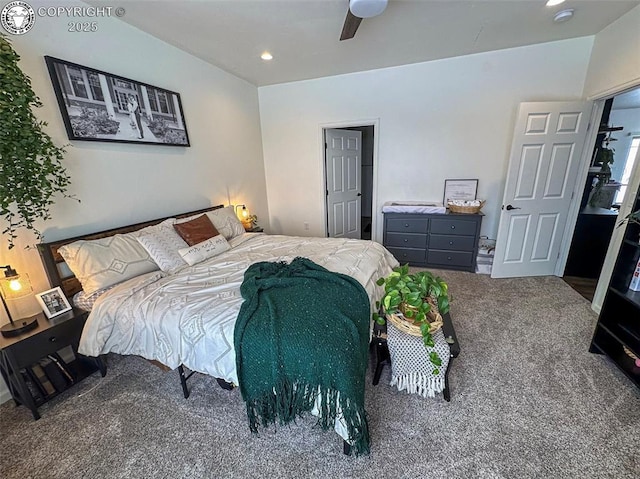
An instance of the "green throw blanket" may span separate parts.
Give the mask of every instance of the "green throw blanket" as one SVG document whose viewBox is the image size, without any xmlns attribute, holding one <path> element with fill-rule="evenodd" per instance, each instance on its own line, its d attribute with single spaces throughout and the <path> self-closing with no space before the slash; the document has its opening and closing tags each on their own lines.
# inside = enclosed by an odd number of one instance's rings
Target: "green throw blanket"
<svg viewBox="0 0 640 479">
<path fill-rule="evenodd" d="M 306 258 L 296 258 L 290 263 L 257 262 L 247 269 L 241 289 L 244 300 L 235 326 L 234 341 L 240 390 L 246 403 L 251 431 L 257 432 L 259 425 L 286 424 L 304 413 L 312 410 L 317 398 L 321 398 L 319 424 L 326 430 L 333 427 L 337 417 L 345 422 L 353 452 L 357 454 L 369 453 L 369 435 L 364 403 L 365 376 L 367 367 L 370 318 L 369 298 L 363 287 L 354 279 L 345 275 L 331 272 Z"/>
</svg>

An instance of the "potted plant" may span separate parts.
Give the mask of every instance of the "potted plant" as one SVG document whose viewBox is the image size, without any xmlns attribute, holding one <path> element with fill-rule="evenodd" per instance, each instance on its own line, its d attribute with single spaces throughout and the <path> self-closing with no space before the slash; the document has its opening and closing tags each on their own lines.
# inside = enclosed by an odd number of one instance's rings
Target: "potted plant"
<svg viewBox="0 0 640 479">
<path fill-rule="evenodd" d="M 435 276 L 429 271 L 410 273 L 408 264 L 394 268 L 391 274 L 385 278 L 381 278 L 376 282 L 380 286 L 384 285 L 386 291 L 380 301 L 376 303 L 376 308 L 383 311 L 383 315 L 374 312 L 374 319 L 380 324 L 384 324 L 386 319 L 395 320 L 399 318 L 406 323 L 404 331 L 413 334 L 408 331 L 418 331 L 422 337 L 425 347 L 433 347 L 435 343 L 432 334 L 443 325 L 440 313 L 445 314 L 450 310 L 450 300 L 447 283 L 439 277 Z M 436 351 L 430 351 L 429 358 L 435 367 L 433 373 L 435 375 L 439 374 L 438 368 L 443 363 Z"/>
<path fill-rule="evenodd" d="M 42 236 L 35 225 L 35 221 L 51 219 L 49 209 L 56 194 L 67 196 L 66 191 L 70 183 L 70 178 L 61 163 L 65 152 L 64 148 L 57 147 L 43 129 L 46 123 L 37 119 L 32 110 L 43 105 L 32 89 L 29 77 L 24 74 L 18 65 L 19 57 L 5 36 L 0 33 L 0 126 L 0 207 L 0 213 L 7 225 L 1 233 L 8 236 L 9 249 L 13 248 L 17 229 L 24 228 L 33 231 L 39 240 Z"/>
</svg>

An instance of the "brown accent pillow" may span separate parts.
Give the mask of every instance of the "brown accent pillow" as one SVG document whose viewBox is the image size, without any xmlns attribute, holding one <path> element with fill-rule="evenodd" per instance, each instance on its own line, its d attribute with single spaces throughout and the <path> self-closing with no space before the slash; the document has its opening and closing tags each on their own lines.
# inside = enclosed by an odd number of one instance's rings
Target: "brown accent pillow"
<svg viewBox="0 0 640 479">
<path fill-rule="evenodd" d="M 195 245 L 215 236 L 219 235 L 219 233 L 207 215 L 204 214 L 190 221 L 177 224 L 174 224 L 174 227 L 177 232 L 189 246 Z"/>
</svg>

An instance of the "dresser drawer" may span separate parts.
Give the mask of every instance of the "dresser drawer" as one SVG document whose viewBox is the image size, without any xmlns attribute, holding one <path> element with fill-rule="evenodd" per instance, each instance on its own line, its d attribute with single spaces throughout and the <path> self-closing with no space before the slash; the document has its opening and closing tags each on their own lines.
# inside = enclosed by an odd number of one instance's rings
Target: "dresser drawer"
<svg viewBox="0 0 640 479">
<path fill-rule="evenodd" d="M 448 251 L 434 250 L 429 249 L 427 253 L 428 263 L 430 264 L 446 266 L 469 267 L 473 264 L 473 252 Z"/>
<path fill-rule="evenodd" d="M 411 218 L 389 218 L 386 222 L 386 232 L 393 232 L 418 233 L 426 234 L 428 231 L 428 218 L 417 218 L 413 217 Z"/>
<path fill-rule="evenodd" d="M 429 249 L 448 250 L 468 251 L 472 252 L 474 249 L 475 241 L 475 237 L 467 236 L 441 235 L 433 234 L 429 236 Z"/>
<path fill-rule="evenodd" d="M 430 234 L 457 235 L 462 235 L 475 236 L 478 223 L 474 220 L 466 220 L 451 218 L 431 219 L 431 223 Z"/>
<path fill-rule="evenodd" d="M 389 247 L 387 249 L 391 252 L 396 259 L 402 264 L 408 263 L 419 264 L 424 264 L 426 259 L 426 249 L 399 248 Z"/>
<path fill-rule="evenodd" d="M 18 367 L 24 367 L 35 362 L 41 358 L 60 350 L 70 345 L 76 347 L 81 335 L 86 316 L 82 316 L 65 321 L 40 333 L 27 338 L 16 344 L 11 347 L 11 352 Z"/>
<path fill-rule="evenodd" d="M 427 234 L 405 233 L 387 233 L 384 246 L 408 248 L 426 248 L 427 244 Z"/>
</svg>

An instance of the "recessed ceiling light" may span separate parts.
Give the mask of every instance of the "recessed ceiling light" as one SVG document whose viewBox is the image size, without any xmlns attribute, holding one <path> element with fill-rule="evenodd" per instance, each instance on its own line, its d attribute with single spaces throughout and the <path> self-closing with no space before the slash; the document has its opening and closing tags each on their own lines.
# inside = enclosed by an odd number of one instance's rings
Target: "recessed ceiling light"
<svg viewBox="0 0 640 479">
<path fill-rule="evenodd" d="M 261 59 L 268 61 L 268 60 L 272 60 L 273 58 L 272 54 L 268 52 L 265 52 L 261 54 Z"/>
<path fill-rule="evenodd" d="M 548 0 L 546 4 L 546 6 L 550 7 L 558 5 L 564 2 L 566 0 Z"/>
<path fill-rule="evenodd" d="M 573 9 L 566 9 L 556 13 L 554 16 L 554 22 L 558 23 L 565 22 L 572 18 L 574 11 Z"/>
</svg>

